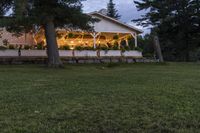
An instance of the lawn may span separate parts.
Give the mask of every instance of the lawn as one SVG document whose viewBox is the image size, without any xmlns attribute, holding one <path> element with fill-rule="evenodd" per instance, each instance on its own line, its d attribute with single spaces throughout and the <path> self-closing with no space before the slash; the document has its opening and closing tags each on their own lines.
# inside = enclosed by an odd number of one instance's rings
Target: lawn
<svg viewBox="0 0 200 133">
<path fill-rule="evenodd" d="M 4 65 L 0 66 L 0 133 L 90 133 L 122 133 L 147 132 L 151 133 L 160 132 L 200 132 L 200 64 L 190 63 L 168 63 L 166 64 L 125 64 L 115 65 L 111 64 L 107 65 L 66 65 L 64 69 L 48 69 L 43 66 L 37 65 L 16 65 L 12 66 Z"/>
</svg>

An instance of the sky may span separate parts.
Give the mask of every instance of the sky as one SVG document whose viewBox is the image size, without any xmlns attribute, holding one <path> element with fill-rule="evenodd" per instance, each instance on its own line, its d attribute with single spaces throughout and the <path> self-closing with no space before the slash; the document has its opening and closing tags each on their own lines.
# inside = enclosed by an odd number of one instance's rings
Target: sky
<svg viewBox="0 0 200 133">
<path fill-rule="evenodd" d="M 134 26 L 143 30 L 144 32 L 144 34 L 149 32 L 149 29 L 146 29 L 140 26 L 136 26 L 136 24 L 130 21 L 134 19 L 140 18 L 140 16 L 144 14 L 144 11 L 137 11 L 137 9 L 133 1 L 134 0 L 113 0 L 113 1 L 116 5 L 116 10 L 117 8 L 118 12 L 121 16 L 120 22 L 121 21 L 130 25 Z M 83 11 L 87 13 L 95 11 L 98 11 L 103 8 L 107 8 L 107 3 L 110 1 L 108 0 L 87 0 L 83 2 Z"/>
</svg>

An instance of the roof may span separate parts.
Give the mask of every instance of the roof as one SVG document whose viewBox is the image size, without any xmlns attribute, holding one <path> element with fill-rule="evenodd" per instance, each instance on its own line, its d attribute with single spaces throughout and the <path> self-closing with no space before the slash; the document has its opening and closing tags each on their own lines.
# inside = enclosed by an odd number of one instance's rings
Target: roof
<svg viewBox="0 0 200 133">
<path fill-rule="evenodd" d="M 94 12 L 92 12 L 87 15 L 96 15 L 104 18 L 105 19 L 109 20 L 115 23 L 125 27 L 131 30 L 135 31 L 140 34 L 144 32 L 143 31 L 135 27 L 129 25 L 121 22 L 115 19 L 108 16 L 102 14 L 96 11 Z"/>
</svg>

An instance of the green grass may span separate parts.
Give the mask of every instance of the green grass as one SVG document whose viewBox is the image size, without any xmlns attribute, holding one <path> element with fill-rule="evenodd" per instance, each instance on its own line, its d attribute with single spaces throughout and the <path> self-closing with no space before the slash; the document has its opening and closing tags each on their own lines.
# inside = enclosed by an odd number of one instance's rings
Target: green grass
<svg viewBox="0 0 200 133">
<path fill-rule="evenodd" d="M 137 64 L 105 65 L 66 65 L 65 69 L 48 69 L 42 66 L 32 65 L 0 66 L 0 133 L 79 133 L 119 133 L 146 132 L 150 133 L 161 132 L 200 132 L 200 64 L 190 63 L 169 63 L 165 64 Z"/>
</svg>

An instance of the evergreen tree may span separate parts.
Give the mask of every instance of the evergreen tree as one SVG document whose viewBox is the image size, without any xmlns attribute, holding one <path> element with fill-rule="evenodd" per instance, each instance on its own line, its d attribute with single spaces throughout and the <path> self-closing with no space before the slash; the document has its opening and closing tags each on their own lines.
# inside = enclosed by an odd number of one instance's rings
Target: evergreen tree
<svg viewBox="0 0 200 133">
<path fill-rule="evenodd" d="M 89 23 L 93 22 L 93 19 L 89 16 L 82 13 L 82 6 L 81 1 L 83 0 L 13 0 L 13 6 L 14 12 L 12 16 L 12 19 L 4 19 L 0 22 L 1 26 L 6 26 L 8 30 L 12 31 L 17 32 L 25 31 L 26 32 L 30 31 L 33 27 L 34 26 L 39 26 L 43 28 L 44 28 L 47 45 L 48 62 L 48 66 L 53 67 L 57 67 L 62 66 L 62 63 L 59 57 L 59 55 L 56 37 L 55 29 L 58 28 L 74 28 L 86 30 L 92 30 Z"/>
<path fill-rule="evenodd" d="M 115 19 L 120 19 L 121 16 L 116 12 L 118 12 L 115 8 L 115 3 L 114 5 L 113 0 L 110 0 L 107 6 L 107 16 L 111 17 Z"/>
<path fill-rule="evenodd" d="M 150 25 L 154 26 L 154 30 L 158 33 L 161 43 L 163 52 L 164 52 L 165 58 L 171 60 L 171 59 L 175 60 L 175 59 L 188 61 L 190 52 L 197 48 L 200 42 L 198 38 L 200 37 L 199 24 L 199 11 L 199 1 L 197 0 L 176 0 L 178 1 L 171 0 L 165 1 L 167 0 L 156 0 L 152 1 L 148 0 L 144 0 L 140 1 L 134 1 L 137 6 L 138 10 L 150 10 L 146 14 L 142 16 L 142 18 L 133 21 L 139 22 L 137 23 L 144 26 L 148 26 Z"/>
<path fill-rule="evenodd" d="M 0 5 L 0 16 L 2 16 L 6 14 L 6 13 L 10 8 L 12 4 L 12 0 L 1 0 Z"/>
</svg>

